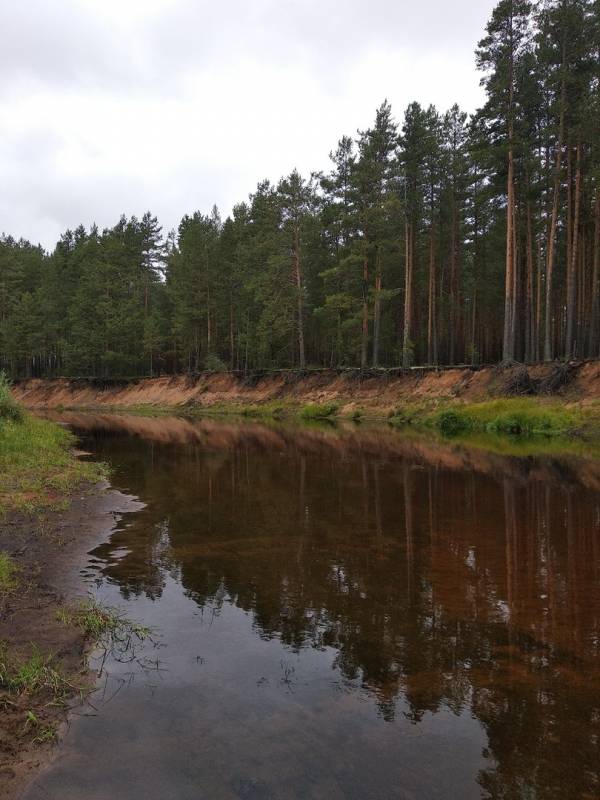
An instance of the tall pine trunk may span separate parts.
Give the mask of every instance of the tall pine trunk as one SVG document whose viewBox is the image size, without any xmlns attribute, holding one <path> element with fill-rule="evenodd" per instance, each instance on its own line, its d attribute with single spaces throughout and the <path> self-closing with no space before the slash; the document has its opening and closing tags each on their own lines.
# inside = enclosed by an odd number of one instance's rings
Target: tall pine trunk
<svg viewBox="0 0 600 800">
<path fill-rule="evenodd" d="M 450 307 L 449 322 L 449 364 L 455 364 L 455 343 L 457 338 L 458 300 L 458 232 L 456 200 L 456 193 L 453 186 L 452 207 L 451 238 L 451 250 L 450 254 L 451 264 L 450 270 L 449 303 Z"/>
<path fill-rule="evenodd" d="M 373 367 L 377 368 L 379 365 L 380 327 L 381 319 L 381 302 L 382 276 L 381 255 L 378 247 L 376 252 L 375 275 L 375 288 L 374 311 L 373 338 Z"/>
<path fill-rule="evenodd" d="M 300 235 L 299 224 L 294 225 L 294 252 L 293 256 L 294 270 L 294 275 L 296 284 L 297 298 L 297 331 L 298 335 L 299 367 L 303 370 L 306 366 L 305 352 L 304 321 L 303 282 L 300 249 Z"/>
<path fill-rule="evenodd" d="M 509 134 L 510 143 L 508 157 L 507 214 L 506 253 L 505 288 L 504 325 L 503 354 L 503 361 L 513 361 L 515 356 L 515 232 L 514 228 L 515 216 L 514 185 L 514 160 L 512 123 L 511 122 Z"/>
<path fill-rule="evenodd" d="M 577 275 L 580 213 L 581 201 L 581 175 L 582 145 L 580 139 L 577 144 L 574 211 L 572 221 L 570 226 L 571 242 L 569 250 L 569 256 L 567 280 L 567 295 L 566 302 L 567 318 L 565 348 L 565 356 L 569 358 L 575 355 L 577 345 L 576 334 L 577 290 Z"/>
<path fill-rule="evenodd" d="M 562 163 L 562 154 L 564 139 L 566 94 L 566 83 L 564 74 L 566 55 L 566 47 L 563 43 L 563 51 L 562 55 L 563 63 L 563 76 L 561 86 L 559 129 L 554 174 L 553 201 L 546 253 L 545 317 L 544 322 L 544 360 L 549 361 L 553 359 L 552 334 L 553 308 L 553 283 L 555 259 L 555 252 L 560 193 L 560 179 Z"/>
<path fill-rule="evenodd" d="M 207 355 L 210 355 L 212 351 L 212 319 L 211 310 L 210 291 L 210 287 L 207 287 L 207 299 L 206 303 L 207 317 Z"/>
<path fill-rule="evenodd" d="M 428 335 L 427 339 L 428 343 L 428 364 L 437 364 L 438 360 L 437 344 L 436 305 L 436 275 L 435 252 L 435 228 L 432 220 L 430 232 L 429 284 L 428 301 Z"/>
<path fill-rule="evenodd" d="M 597 193 L 595 207 L 595 219 L 593 253 L 592 299 L 590 323 L 588 354 L 591 357 L 600 356 L 600 188 L 597 188 Z"/>
<path fill-rule="evenodd" d="M 513 24 L 511 19 L 510 33 L 511 39 L 511 45 L 508 78 L 508 151 L 507 200 L 506 254 L 505 277 L 504 331 L 503 342 L 503 361 L 513 361 L 515 356 L 515 310 L 516 306 L 515 289 L 515 232 L 514 227 L 515 219 L 514 174 L 514 70 L 515 52 L 512 40 L 513 32 Z"/>
<path fill-rule="evenodd" d="M 232 293 L 230 293 L 229 316 L 229 339 L 230 361 L 230 369 L 235 371 L 235 338 L 234 334 L 235 326 L 235 319 L 233 299 Z"/>
<path fill-rule="evenodd" d="M 361 353 L 361 368 L 366 370 L 368 363 L 368 349 L 369 327 L 368 293 L 369 285 L 369 270 L 368 243 L 369 242 L 365 241 L 363 259 L 363 282 L 362 291 L 363 295 L 362 316 Z"/>
<path fill-rule="evenodd" d="M 413 291 L 413 228 L 412 223 L 407 219 L 405 225 L 406 248 L 405 285 L 404 321 L 403 334 L 403 351 L 402 362 L 404 368 L 409 368 L 412 364 L 412 345 L 411 338 L 412 321 Z"/>
<path fill-rule="evenodd" d="M 534 248 L 532 222 L 531 204 L 528 199 L 526 212 L 527 220 L 527 244 L 526 261 L 527 265 L 526 286 L 525 355 L 525 360 L 530 363 L 535 360 L 534 354 L 535 334 L 534 299 Z"/>
</svg>

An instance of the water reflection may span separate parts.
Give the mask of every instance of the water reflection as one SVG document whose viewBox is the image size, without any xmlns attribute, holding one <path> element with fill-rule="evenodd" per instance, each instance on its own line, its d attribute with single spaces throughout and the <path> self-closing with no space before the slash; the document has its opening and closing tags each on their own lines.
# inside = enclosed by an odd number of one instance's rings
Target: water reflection
<svg viewBox="0 0 600 800">
<path fill-rule="evenodd" d="M 159 602 L 167 585 L 176 582 L 207 618 L 216 619 L 230 606 L 250 614 L 254 635 L 262 640 L 281 642 L 289 653 L 335 653 L 330 667 L 338 688 L 372 702 L 383 725 L 381 763 L 394 758 L 394 726 L 402 719 L 417 727 L 448 712 L 476 719 L 486 734 L 483 763 L 472 767 L 479 795 L 494 798 L 592 798 L 600 791 L 600 464 L 575 458 L 506 458 L 462 447 L 409 439 L 384 430 L 342 431 L 275 428 L 254 424 L 73 416 L 66 419 L 87 437 L 87 445 L 113 465 L 116 484 L 141 497 L 148 505 L 93 553 L 98 581 L 113 584 L 124 599 L 145 597 Z M 374 798 L 405 797 L 403 786 L 368 795 Z M 416 796 L 454 797 L 442 789 Z M 288 797 L 266 789 L 252 797 Z M 330 797 L 318 791 L 289 797 Z M 420 744 L 426 754 L 429 740 L 425 735 Z"/>
</svg>

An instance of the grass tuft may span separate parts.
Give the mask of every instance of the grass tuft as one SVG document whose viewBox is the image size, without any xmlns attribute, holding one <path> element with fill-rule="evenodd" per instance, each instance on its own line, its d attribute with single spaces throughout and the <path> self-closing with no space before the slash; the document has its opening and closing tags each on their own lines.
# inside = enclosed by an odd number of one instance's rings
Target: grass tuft
<svg viewBox="0 0 600 800">
<path fill-rule="evenodd" d="M 60 672 L 53 665 L 52 656 L 45 656 L 35 648 L 27 660 L 23 661 L 14 661 L 9 656 L 6 644 L 0 642 L 0 687 L 14 694 L 26 694 L 30 696 L 42 693 L 50 693 L 55 700 L 64 698 L 72 687 Z"/>
<path fill-rule="evenodd" d="M 86 637 L 96 644 L 112 646 L 116 642 L 122 642 L 131 637 L 143 641 L 151 636 L 150 629 L 128 619 L 117 609 L 101 605 L 96 600 L 87 600 L 74 607 L 64 608 L 57 610 L 57 619 L 65 625 L 74 625 L 80 628 Z"/>
<path fill-rule="evenodd" d="M 45 725 L 33 711 L 27 710 L 24 727 L 24 731 L 31 729 L 36 730 L 36 736 L 33 738 L 32 743 L 37 744 L 42 744 L 54 741 L 57 735 L 56 728 L 52 725 Z"/>
<path fill-rule="evenodd" d="M 0 552 L 0 593 L 6 593 L 12 591 L 17 587 L 18 581 L 17 577 L 18 567 L 10 556 L 4 552 Z"/>
</svg>

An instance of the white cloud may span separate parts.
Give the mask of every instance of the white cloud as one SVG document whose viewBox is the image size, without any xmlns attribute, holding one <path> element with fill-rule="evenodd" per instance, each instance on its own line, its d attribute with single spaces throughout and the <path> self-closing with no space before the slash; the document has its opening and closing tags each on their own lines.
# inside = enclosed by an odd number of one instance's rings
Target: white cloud
<svg viewBox="0 0 600 800">
<path fill-rule="evenodd" d="M 62 230 L 80 224 L 113 225 L 121 213 L 141 215 L 149 207 L 168 228 L 176 226 L 182 215 L 198 208 L 207 212 L 215 201 L 226 213 L 266 176 L 274 180 L 296 166 L 304 172 L 327 167 L 327 155 L 341 135 L 370 125 L 376 107 L 387 96 L 398 117 L 411 99 L 445 108 L 456 101 L 470 111 L 482 100 L 472 54 L 494 0 L 422 0 L 419 4 L 389 0 L 227 0 L 219 4 L 195 0 L 24 0 L 0 4 L 0 230 L 52 246 Z"/>
</svg>

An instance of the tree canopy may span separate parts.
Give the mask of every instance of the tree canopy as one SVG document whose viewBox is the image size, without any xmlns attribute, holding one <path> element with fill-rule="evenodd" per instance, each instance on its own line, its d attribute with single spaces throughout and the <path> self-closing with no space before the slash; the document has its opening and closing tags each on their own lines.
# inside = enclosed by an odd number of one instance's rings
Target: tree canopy
<svg viewBox="0 0 600 800">
<path fill-rule="evenodd" d="M 329 172 L 302 176 L 296 169 L 276 183 L 265 181 L 223 221 L 217 209 L 185 215 L 177 230 L 164 235 L 158 220 L 149 211 L 141 219 L 121 217 L 113 228 L 82 227 L 64 232 L 52 253 L 6 235 L 0 238 L 0 367 L 14 377 L 58 375 L 112 377 L 227 369 L 408 366 L 600 356 L 600 0 L 499 0 L 475 53 L 487 101 L 472 117 L 455 105 L 445 112 L 413 101 L 398 120 L 387 100 L 380 104 L 371 127 L 342 137 L 333 148 Z"/>
</svg>

